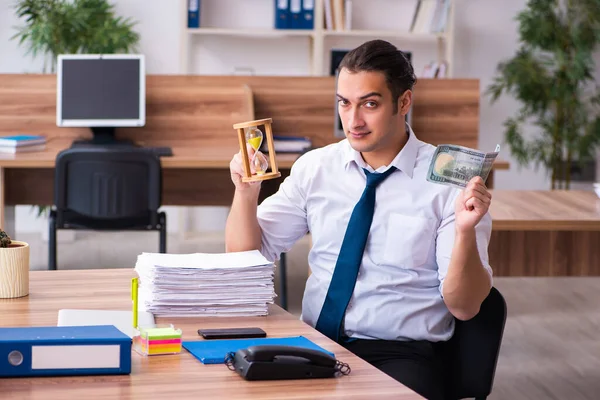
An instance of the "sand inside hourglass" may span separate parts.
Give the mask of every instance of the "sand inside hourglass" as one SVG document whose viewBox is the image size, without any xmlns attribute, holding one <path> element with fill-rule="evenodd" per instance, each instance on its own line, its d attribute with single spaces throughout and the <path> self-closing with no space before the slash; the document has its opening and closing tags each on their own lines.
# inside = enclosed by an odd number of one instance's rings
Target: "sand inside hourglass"
<svg viewBox="0 0 600 400">
<path fill-rule="evenodd" d="M 263 140 L 263 133 L 257 127 L 251 127 L 246 130 L 246 141 L 251 145 L 255 152 L 250 161 L 257 175 L 264 175 L 267 170 L 269 165 L 266 156 L 258 150 L 262 144 Z"/>
</svg>

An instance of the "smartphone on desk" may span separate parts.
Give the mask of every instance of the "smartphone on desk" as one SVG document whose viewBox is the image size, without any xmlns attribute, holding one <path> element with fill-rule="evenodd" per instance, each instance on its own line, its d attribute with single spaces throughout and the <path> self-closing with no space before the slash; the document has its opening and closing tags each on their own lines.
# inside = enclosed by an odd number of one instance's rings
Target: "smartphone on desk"
<svg viewBox="0 0 600 400">
<path fill-rule="evenodd" d="M 199 329 L 197 333 L 205 339 L 228 339 L 251 338 L 262 338 L 267 336 L 265 331 L 257 327 L 252 327 L 248 328 L 229 328 L 207 329 Z"/>
</svg>

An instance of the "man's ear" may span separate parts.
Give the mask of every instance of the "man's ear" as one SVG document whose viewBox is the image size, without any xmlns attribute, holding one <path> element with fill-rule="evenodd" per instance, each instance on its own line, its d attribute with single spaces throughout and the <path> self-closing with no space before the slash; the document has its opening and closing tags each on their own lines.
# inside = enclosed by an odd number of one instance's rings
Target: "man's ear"
<svg viewBox="0 0 600 400">
<path fill-rule="evenodd" d="M 398 110 L 401 115 L 405 115 L 409 112 L 412 102 L 412 91 L 410 90 L 406 90 L 400 97 L 398 103 Z"/>
</svg>

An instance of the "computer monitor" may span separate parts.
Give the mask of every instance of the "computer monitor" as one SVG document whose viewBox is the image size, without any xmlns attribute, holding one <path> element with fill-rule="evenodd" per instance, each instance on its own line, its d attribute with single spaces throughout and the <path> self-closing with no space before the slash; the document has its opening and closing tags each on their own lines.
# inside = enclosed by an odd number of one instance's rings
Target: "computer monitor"
<svg viewBox="0 0 600 400">
<path fill-rule="evenodd" d="M 140 127 L 145 125 L 145 69 L 144 56 L 137 54 L 111 54 L 101 55 L 79 54 L 59 55 L 57 67 L 57 127 L 89 127 L 93 133 L 93 139 L 88 143 L 97 144 L 109 144 L 124 143 L 115 139 L 115 127 Z"/>
</svg>

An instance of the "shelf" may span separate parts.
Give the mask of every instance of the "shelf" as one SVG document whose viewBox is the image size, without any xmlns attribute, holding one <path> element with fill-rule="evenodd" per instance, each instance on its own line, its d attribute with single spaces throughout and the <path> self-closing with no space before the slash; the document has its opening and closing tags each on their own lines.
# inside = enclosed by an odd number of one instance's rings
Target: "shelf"
<svg viewBox="0 0 600 400">
<path fill-rule="evenodd" d="M 433 41 L 445 38 L 444 33 L 431 33 L 427 34 L 398 31 L 380 31 L 358 30 L 350 30 L 342 31 L 326 30 L 322 32 L 325 36 L 340 37 L 378 37 L 393 38 L 417 40 L 422 40 Z"/>
<path fill-rule="evenodd" d="M 259 29 L 250 28 L 242 29 L 210 28 L 188 28 L 187 30 L 189 34 L 198 35 L 225 36 L 259 37 L 286 37 L 290 36 L 303 37 L 310 37 L 314 36 L 314 30 L 289 30 L 267 29 L 263 28 Z"/>
<path fill-rule="evenodd" d="M 426 56 L 431 61 L 435 51 L 437 63 L 447 62 L 447 77 L 453 76 L 455 34 L 454 33 L 454 0 L 450 1 L 444 32 L 434 33 L 417 33 L 408 31 L 406 24 L 398 24 L 396 15 L 407 7 L 396 5 L 397 1 L 385 0 L 378 0 L 379 5 L 388 9 L 372 10 L 364 5 L 353 14 L 353 26 L 357 29 L 341 30 L 325 30 L 325 3 L 331 0 L 314 0 L 314 29 L 275 29 L 273 18 L 273 2 L 261 1 L 259 6 L 247 0 L 226 0 L 201 2 L 203 6 L 203 20 L 200 28 L 188 28 L 188 0 L 179 0 L 182 29 L 180 35 L 182 43 L 180 55 L 181 72 L 188 74 L 199 68 L 202 63 L 202 72 L 208 74 L 219 74 L 225 68 L 229 68 L 235 53 L 252 44 L 251 50 L 266 60 L 245 60 L 235 67 L 257 70 L 265 69 L 268 63 L 278 63 L 278 52 L 284 50 L 289 57 L 281 62 L 282 73 L 301 74 L 312 76 L 328 76 L 331 57 L 331 50 L 338 46 L 352 46 L 350 44 L 379 38 L 393 42 L 399 42 L 402 47 L 416 46 L 413 61 L 414 68 L 422 72 L 427 64 Z M 223 54 L 198 58 L 192 55 L 197 51 L 210 52 L 216 38 L 218 45 L 223 45 Z M 262 22 L 254 23 L 263 26 L 255 28 L 243 28 L 244 23 L 261 18 Z M 286 39 L 293 40 L 294 46 L 287 44 Z M 220 38 L 225 38 L 227 43 L 220 43 Z M 305 60 L 309 68 L 307 72 L 304 67 Z M 428 29 L 430 25 L 423 25 L 423 30 Z"/>
</svg>

